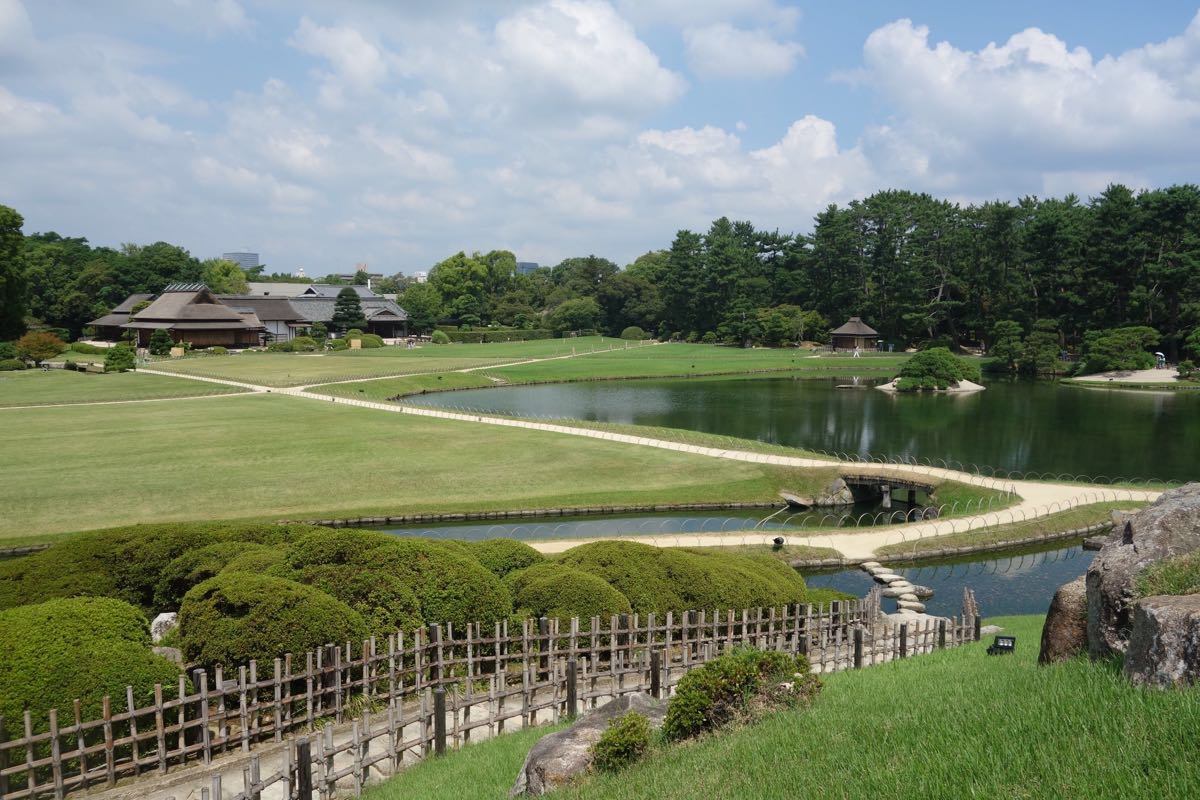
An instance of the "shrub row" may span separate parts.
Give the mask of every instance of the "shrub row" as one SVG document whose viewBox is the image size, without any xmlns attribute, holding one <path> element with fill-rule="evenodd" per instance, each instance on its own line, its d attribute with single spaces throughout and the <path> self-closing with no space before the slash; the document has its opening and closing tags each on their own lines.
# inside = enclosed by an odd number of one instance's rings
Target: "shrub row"
<svg viewBox="0 0 1200 800">
<path fill-rule="evenodd" d="M 515 330 L 493 329 L 486 329 L 482 330 L 462 331 L 446 331 L 449 341 L 457 343 L 488 343 L 541 340 L 554 338 L 555 334 L 552 330 L 538 329 L 523 329 Z"/>
<path fill-rule="evenodd" d="M 24 361 L 14 358 L 8 358 L 4 359 L 0 359 L 0 371 L 17 371 L 26 369 L 26 365 Z"/>
</svg>

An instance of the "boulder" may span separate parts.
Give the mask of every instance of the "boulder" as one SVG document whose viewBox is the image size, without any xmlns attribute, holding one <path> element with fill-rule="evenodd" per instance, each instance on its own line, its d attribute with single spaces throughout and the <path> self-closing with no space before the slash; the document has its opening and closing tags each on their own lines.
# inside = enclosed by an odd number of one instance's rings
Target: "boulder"
<svg viewBox="0 0 1200 800">
<path fill-rule="evenodd" d="M 926 607 L 923 603 L 912 601 L 899 600 L 897 603 L 898 609 L 902 611 L 911 611 L 919 613 L 924 612 Z"/>
<path fill-rule="evenodd" d="M 544 737 L 531 749 L 510 792 L 510 798 L 525 795 L 542 795 L 561 787 L 588 770 L 591 764 L 590 748 L 602 735 L 611 720 L 630 711 L 637 711 L 649 719 L 652 730 L 661 727 L 668 705 L 642 692 L 615 699 L 580 719 L 567 729 Z"/>
<path fill-rule="evenodd" d="M 929 587 L 918 585 L 913 585 L 911 590 L 913 594 L 915 594 L 921 599 L 927 599 L 932 598 L 934 594 L 934 590 Z"/>
<path fill-rule="evenodd" d="M 1059 587 L 1050 603 L 1043 629 L 1038 661 L 1041 665 L 1064 661 L 1088 649 L 1087 626 L 1087 595 L 1085 575 L 1080 577 Z"/>
<path fill-rule="evenodd" d="M 877 573 L 872 576 L 875 580 L 881 583 L 888 584 L 899 581 L 904 581 L 904 577 L 891 573 Z"/>
<path fill-rule="evenodd" d="M 850 505 L 854 504 L 854 497 L 849 487 L 843 479 L 839 477 L 826 486 L 822 494 L 813 499 L 813 505 L 817 507 L 824 507 Z"/>
<path fill-rule="evenodd" d="M 1134 607 L 1132 628 L 1124 660 L 1124 672 L 1134 684 L 1163 688 L 1178 687 L 1200 684 L 1200 594 L 1181 596 L 1154 596 L 1141 599 Z"/>
<path fill-rule="evenodd" d="M 859 566 L 864 570 L 871 572 L 877 569 L 882 568 L 882 563 L 875 561 L 866 561 Z"/>
<path fill-rule="evenodd" d="M 997 625 L 987 625 L 981 626 L 980 633 L 981 638 L 983 637 L 995 635 L 1003 632 L 1004 628 Z"/>
<path fill-rule="evenodd" d="M 904 595 L 912 593 L 910 588 L 904 587 L 889 587 L 880 590 L 880 595 L 883 597 L 897 599 Z"/>
<path fill-rule="evenodd" d="M 1133 608 L 1136 600 L 1136 579 L 1145 568 L 1154 562 L 1200 550 L 1200 483 L 1191 483 L 1163 493 L 1154 504 L 1142 510 L 1111 534 L 1088 569 L 1086 581 L 1088 617 L 1087 628 L 1089 653 L 1095 658 L 1125 652 L 1132 627 Z"/>
<path fill-rule="evenodd" d="M 166 659 L 182 666 L 184 662 L 182 652 L 179 648 L 156 646 L 151 648 L 153 653 Z"/>
<path fill-rule="evenodd" d="M 156 644 L 162 641 L 168 632 L 176 628 L 178 624 L 177 620 L 178 616 L 178 612 L 164 612 L 159 614 L 152 620 L 150 628 L 152 642 Z"/>
<path fill-rule="evenodd" d="M 916 595 L 910 592 L 904 592 L 906 593 L 899 594 L 896 599 L 898 600 L 910 602 L 920 602 L 920 598 Z"/>
</svg>

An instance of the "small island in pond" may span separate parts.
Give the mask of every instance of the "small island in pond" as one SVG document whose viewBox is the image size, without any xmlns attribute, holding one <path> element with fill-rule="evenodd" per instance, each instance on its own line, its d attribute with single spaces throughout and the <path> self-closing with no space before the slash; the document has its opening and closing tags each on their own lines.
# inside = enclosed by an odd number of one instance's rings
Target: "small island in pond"
<svg viewBox="0 0 1200 800">
<path fill-rule="evenodd" d="M 943 346 L 918 352 L 905 364 L 896 378 L 875 388 L 894 393 L 921 392 L 925 391 L 961 394 L 981 391 L 986 388 L 979 384 L 980 370 L 976 364 L 957 357 Z"/>
</svg>

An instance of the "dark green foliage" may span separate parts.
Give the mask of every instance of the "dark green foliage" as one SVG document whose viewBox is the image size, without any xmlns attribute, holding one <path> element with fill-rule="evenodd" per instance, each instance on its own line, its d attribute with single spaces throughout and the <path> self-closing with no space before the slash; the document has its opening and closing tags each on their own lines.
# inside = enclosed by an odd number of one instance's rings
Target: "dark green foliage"
<svg viewBox="0 0 1200 800">
<path fill-rule="evenodd" d="M 333 330 L 343 332 L 353 328 L 363 329 L 367 327 L 362 308 L 360 298 L 354 289 L 348 287 L 341 290 L 336 297 L 334 311 L 329 327 Z"/>
<path fill-rule="evenodd" d="M 450 339 L 446 331 L 436 330 L 431 335 L 431 343 L 437 345 L 448 344 L 450 343 Z"/>
<path fill-rule="evenodd" d="M 84 354 L 97 355 L 106 354 L 109 348 L 101 347 L 83 342 L 76 342 L 70 345 L 70 350 Z"/>
<path fill-rule="evenodd" d="M 276 544 L 288 541 L 295 535 L 313 530 L 311 526 L 298 525 L 286 526 L 263 523 L 164 523 L 132 526 L 84 533 L 64 539 L 42 552 L 21 558 L 0 562 L 0 609 L 58 597 L 103 596 L 119 598 L 147 610 L 153 610 L 154 597 L 160 578 L 170 563 L 186 551 L 219 542 L 234 541 Z"/>
<path fill-rule="evenodd" d="M 981 379 L 978 365 L 955 356 L 945 347 L 936 347 L 918 352 L 902 367 L 896 387 L 899 391 L 911 391 L 919 389 L 944 389 L 961 380 L 977 381 Z"/>
<path fill-rule="evenodd" d="M 618 771 L 638 761 L 644 754 L 650 744 L 650 729 L 649 720 L 643 715 L 635 711 L 630 711 L 612 720 L 600 738 L 590 749 L 593 767 L 600 771 Z"/>
<path fill-rule="evenodd" d="M 988 353 L 995 361 L 998 366 L 998 371 L 1009 372 L 1015 372 L 1021 356 L 1022 346 L 1021 340 L 1022 330 L 1020 324 L 1012 320 L 1000 320 L 995 323 L 992 329 L 991 345 Z"/>
<path fill-rule="evenodd" d="M 416 595 L 422 620 L 429 623 L 452 623 L 456 626 L 477 622 L 487 625 L 508 617 L 512 610 L 511 597 L 501 581 L 466 552 L 465 546 L 412 537 L 397 537 L 373 531 L 346 529 L 322 530 L 296 540 L 288 553 L 288 566 L 301 574 L 311 566 L 343 564 L 390 573 L 396 577 Z"/>
<path fill-rule="evenodd" d="M 1200 550 L 1190 553 L 1158 561 L 1150 565 L 1139 574 L 1136 582 L 1139 597 L 1158 595 L 1184 595 L 1200 593 Z"/>
<path fill-rule="evenodd" d="M 682 740 L 725 724 L 745 713 L 754 696 L 769 692 L 774 685 L 791 680 L 797 672 L 804 677 L 796 678 L 796 683 L 811 694 L 819 684 L 809 674 L 810 666 L 804 657 L 775 652 L 766 652 L 750 649 L 736 649 L 686 673 L 677 685 L 675 694 L 670 701 L 662 731 L 667 740 Z"/>
<path fill-rule="evenodd" d="M 125 345 L 117 345 L 108 349 L 104 361 L 104 372 L 124 372 L 136 368 L 136 354 L 132 347 Z"/>
<path fill-rule="evenodd" d="M 25 331 L 24 321 L 28 308 L 28 280 L 26 267 L 22 258 L 25 240 L 21 229 L 24 223 L 23 217 L 14 209 L 0 204 L 0 338 L 17 337 Z"/>
<path fill-rule="evenodd" d="M 13 358 L 11 359 L 0 359 L 0 371 L 17 371 L 26 369 L 26 365 L 24 361 Z"/>
<path fill-rule="evenodd" d="M 14 342 L 0 341 L 0 360 L 8 360 L 17 358 L 17 352 Z"/>
<path fill-rule="evenodd" d="M 783 563 L 766 557 L 749 557 L 705 549 L 658 548 L 638 543 L 617 541 L 599 541 L 575 547 L 563 554 L 559 563 L 583 570 L 604 579 L 627 598 L 636 612 L 680 610 L 745 608 L 803 602 L 806 596 L 803 579 Z"/>
<path fill-rule="evenodd" d="M 325 345 L 330 351 L 343 351 L 349 349 L 349 344 L 347 340 L 343 338 L 344 339 L 330 339 L 326 340 Z"/>
<path fill-rule="evenodd" d="M 622 330 L 619 338 L 627 340 L 641 340 L 647 338 L 645 331 L 641 328 L 636 326 L 629 326 Z"/>
<path fill-rule="evenodd" d="M 233 668 L 255 659 L 266 662 L 287 653 L 300 654 L 324 644 L 360 640 L 369 632 L 363 618 L 349 606 L 318 589 L 281 578 L 237 572 L 222 574 L 201 583 L 186 594 L 180 609 L 179 626 L 185 657 L 208 668 L 218 665 Z"/>
<path fill-rule="evenodd" d="M 224 541 L 185 551 L 166 565 L 156 586 L 153 607 L 158 610 L 177 609 L 184 595 L 194 586 L 218 574 L 236 557 L 243 554 L 271 550 L 268 546 L 252 542 L 234 541 Z"/>
<path fill-rule="evenodd" d="M 169 354 L 174 342 L 169 332 L 164 329 L 155 329 L 151 335 L 149 345 L 149 350 L 151 354 L 159 356 L 164 356 Z"/>
<path fill-rule="evenodd" d="M 1190 380 L 1197 376 L 1197 368 L 1195 363 L 1189 359 L 1183 359 L 1177 366 L 1178 377 L 1183 380 Z"/>
<path fill-rule="evenodd" d="M 360 330 L 355 329 L 347 332 L 345 338 L 348 340 L 359 340 L 362 348 L 377 348 L 385 346 L 382 337 L 375 334 L 365 333 Z"/>
<path fill-rule="evenodd" d="M 1144 325 L 1097 332 L 1089 331 L 1085 336 L 1084 350 L 1079 367 L 1080 374 L 1086 374 L 1118 370 L 1141 370 L 1155 367 L 1155 357 L 1146 349 L 1159 343 L 1159 332 Z"/>
<path fill-rule="evenodd" d="M 511 572 L 522 569 L 545 560 L 539 552 L 523 542 L 511 539 L 487 539 L 467 543 L 468 550 L 484 567 L 497 576 L 503 578 Z"/>
<path fill-rule="evenodd" d="M 275 341 L 269 343 L 266 347 L 267 352 L 294 352 L 293 343 L 290 341 Z"/>
<path fill-rule="evenodd" d="M 206 352 L 211 355 L 224 355 L 228 353 L 228 349 L 222 346 L 211 346 L 206 348 Z"/>
<path fill-rule="evenodd" d="M 98 719 L 104 695 L 113 696 L 115 707 L 123 706 L 127 686 L 133 686 L 135 702 L 144 707 L 154 700 L 154 684 L 162 684 L 166 697 L 176 696 L 179 671 L 173 663 L 150 653 L 148 622 L 138 609 L 120 601 L 107 598 L 58 599 L 0 611 L 0 630 L 4 631 L 5 645 L 0 650 L 0 714 L 14 726 L 7 729 L 11 738 L 25 710 L 31 711 L 36 731 L 46 730 L 46 711 L 57 707 L 61 720 L 69 720 L 74 699 L 81 699 L 84 719 Z"/>
<path fill-rule="evenodd" d="M 316 341 L 312 338 L 307 336 L 297 336 L 290 341 L 291 349 L 292 352 L 314 352 L 318 349 Z"/>
<path fill-rule="evenodd" d="M 614 615 L 632 613 L 632 608 L 628 599 L 605 580 L 593 574 L 554 562 L 545 562 L 508 575 L 506 582 L 513 594 L 513 603 L 518 616 L 557 618 L 561 620 L 579 618 L 586 629 L 588 620 L 596 615 L 606 622 Z"/>
<path fill-rule="evenodd" d="M 284 567 L 286 559 L 286 546 L 272 546 L 248 550 L 232 558 L 221 571 L 222 573 L 247 572 L 258 574 L 272 574 L 275 567 Z"/>
<path fill-rule="evenodd" d="M 414 591 L 398 577 L 384 570 L 376 570 L 354 564 L 331 564 L 309 566 L 295 573 L 295 580 L 315 587 L 345 603 L 360 614 L 367 625 L 370 635 L 385 638 L 398 630 L 412 631 L 423 624 L 419 602 Z"/>
</svg>

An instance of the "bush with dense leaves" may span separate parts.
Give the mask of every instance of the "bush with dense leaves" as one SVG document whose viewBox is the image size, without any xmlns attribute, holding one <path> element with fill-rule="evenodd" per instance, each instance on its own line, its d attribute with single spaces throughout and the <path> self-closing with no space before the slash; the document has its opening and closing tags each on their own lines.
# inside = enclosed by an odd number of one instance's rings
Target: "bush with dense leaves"
<svg viewBox="0 0 1200 800">
<path fill-rule="evenodd" d="M 294 351 L 292 342 L 288 341 L 275 341 L 269 343 L 265 349 L 269 352 L 282 352 L 289 353 Z"/>
<path fill-rule="evenodd" d="M 489 571 L 502 578 L 510 573 L 544 561 L 544 557 L 536 550 L 523 542 L 511 539 L 488 539 L 466 542 L 467 550 L 474 557 Z"/>
<path fill-rule="evenodd" d="M 934 347 L 917 353 L 905 363 L 900 372 L 900 378 L 895 387 L 900 391 L 914 391 L 920 389 L 945 389 L 958 382 L 964 380 L 976 382 L 980 380 L 980 369 L 976 363 L 967 361 L 956 356 L 946 347 Z"/>
<path fill-rule="evenodd" d="M 330 339 L 326 341 L 326 346 L 329 350 L 336 351 L 343 351 L 349 349 L 349 342 L 345 339 Z"/>
<path fill-rule="evenodd" d="M 688 610 L 764 607 L 803 602 L 807 599 L 803 579 L 785 564 L 769 558 L 736 555 L 709 549 L 658 548 L 640 543 L 617 541 L 599 541 L 575 547 L 563 554 L 559 563 L 580 569 L 602 578 L 628 598 L 637 613 Z"/>
<path fill-rule="evenodd" d="M 125 345 L 117 345 L 108 349 L 104 361 L 104 372 L 124 372 L 136 368 L 136 354 L 132 347 Z"/>
<path fill-rule="evenodd" d="M 500 579 L 471 557 L 460 543 L 445 543 L 413 537 L 398 537 L 373 531 L 350 529 L 329 530 L 321 528 L 320 532 L 301 537 L 289 548 L 287 566 L 300 573 L 311 566 L 343 564 L 393 574 L 414 593 L 418 601 L 422 620 L 428 623 L 453 623 L 456 627 L 475 622 L 488 625 L 507 618 L 512 612 L 511 596 Z"/>
<path fill-rule="evenodd" d="M 630 711 L 610 721 L 608 727 L 590 749 L 593 767 L 600 771 L 611 772 L 620 770 L 638 761 L 649 747 L 650 741 L 650 726 L 648 718 L 635 711 Z"/>
<path fill-rule="evenodd" d="M 19 359 L 12 358 L 8 359 L 0 359 L 0 371 L 17 371 L 26 369 L 26 366 L 25 362 Z"/>
<path fill-rule="evenodd" d="M 1147 350 L 1159 343 L 1160 336 L 1155 329 L 1144 326 L 1132 326 L 1102 331 L 1089 331 L 1085 333 L 1082 357 L 1078 366 L 1078 373 L 1083 374 L 1113 371 L 1147 370 L 1155 366 L 1155 356 Z"/>
<path fill-rule="evenodd" d="M 367 568 L 357 565 L 312 565 L 295 573 L 295 579 L 304 584 L 314 586 L 348 605 L 363 617 L 370 635 L 385 638 L 399 630 L 411 632 L 423 624 L 419 601 L 414 591 L 395 575 L 387 571 Z"/>
<path fill-rule="evenodd" d="M 0 341 L 0 360 L 17 359 L 17 350 L 14 342 Z"/>
<path fill-rule="evenodd" d="M 796 676 L 794 695 L 810 695 L 820 684 L 810 673 L 810 667 L 805 657 L 750 649 L 736 649 L 689 671 L 681 678 L 669 703 L 662 731 L 668 740 L 685 739 L 728 723 L 746 712 L 756 696 L 770 693 L 777 685 Z"/>
<path fill-rule="evenodd" d="M 69 720 L 74 700 L 81 699 L 84 719 L 98 719 L 105 694 L 114 698 L 115 705 L 124 706 L 127 686 L 132 686 L 135 703 L 144 707 L 154 701 L 154 684 L 162 684 L 166 697 L 173 697 L 177 694 L 179 667 L 149 651 L 149 628 L 145 616 L 135 607 L 115 599 L 91 597 L 53 600 L 0 611 L 0 630 L 4 631 L 5 645 L 0 650 L 0 715 L 18 726 L 25 710 L 30 710 L 36 731 L 46 730 L 46 711 L 57 708 L 63 721 Z M 11 737 L 16 728 L 7 729 Z"/>
<path fill-rule="evenodd" d="M 67 349 L 66 343 L 59 337 L 53 333 L 36 331 L 25 334 L 15 342 L 15 349 L 18 357 L 28 359 L 38 364 L 63 352 Z"/>
<path fill-rule="evenodd" d="M 313 338 L 306 336 L 297 336 L 290 341 L 291 349 L 292 352 L 314 352 L 319 348 L 316 342 Z"/>
<path fill-rule="evenodd" d="M 185 658 L 209 668 L 219 665 L 232 669 L 253 659 L 268 662 L 287 653 L 300 654 L 326 644 L 359 641 L 367 635 L 367 627 L 360 614 L 344 603 L 317 588 L 281 578 L 237 572 L 220 574 L 196 586 L 186 594 L 180 607 L 179 628 Z"/>
<path fill-rule="evenodd" d="M 647 338 L 645 331 L 641 328 L 637 326 L 629 326 L 622 330 L 619 338 L 626 340 L 642 340 Z"/>
<path fill-rule="evenodd" d="M 222 346 L 217 345 L 208 347 L 205 352 L 211 355 L 225 355 L 229 353 L 228 349 Z"/>
<path fill-rule="evenodd" d="M 29 556 L 0 562 L 0 609 L 59 597 L 92 596 L 116 597 L 151 612 L 160 578 L 169 564 L 187 551 L 218 542 L 238 541 L 272 545 L 289 541 L 297 535 L 319 529 L 304 525 L 278 525 L 267 523 L 238 523 L 205 522 L 201 523 L 157 523 L 96 531 L 72 536 L 56 543 L 46 550 Z"/>
<path fill-rule="evenodd" d="M 222 573 L 243 572 L 249 572 L 259 574 L 273 574 L 274 568 L 284 565 L 286 558 L 286 548 L 281 546 L 269 546 L 259 549 L 249 550 L 238 555 L 231 559 L 221 571 Z"/>
<path fill-rule="evenodd" d="M 578 618 L 586 629 L 592 617 L 597 616 L 606 622 L 614 615 L 633 613 L 629 599 L 603 579 L 585 571 L 553 562 L 545 562 L 508 575 L 506 582 L 513 596 L 513 604 L 518 616 L 557 618 L 563 621 Z"/>
<path fill-rule="evenodd" d="M 431 335 L 431 343 L 436 345 L 449 344 L 450 342 L 450 338 L 444 331 L 436 330 Z"/>
<path fill-rule="evenodd" d="M 246 553 L 271 550 L 267 545 L 242 541 L 223 541 L 187 550 L 167 564 L 161 574 L 155 590 L 153 608 L 160 610 L 177 609 L 184 595 L 194 586 L 218 574 L 236 557 Z"/>
<path fill-rule="evenodd" d="M 94 345 L 84 342 L 76 342 L 70 345 L 70 350 L 83 354 L 96 355 L 106 354 L 109 348 Z"/>
<path fill-rule="evenodd" d="M 175 344 L 169 332 L 165 329 L 155 329 L 151 335 L 149 345 L 149 350 L 152 355 L 163 356 L 168 355 Z"/>
</svg>

